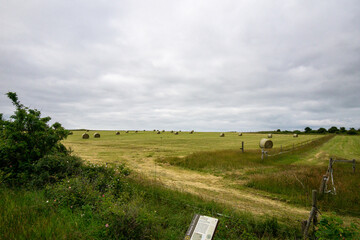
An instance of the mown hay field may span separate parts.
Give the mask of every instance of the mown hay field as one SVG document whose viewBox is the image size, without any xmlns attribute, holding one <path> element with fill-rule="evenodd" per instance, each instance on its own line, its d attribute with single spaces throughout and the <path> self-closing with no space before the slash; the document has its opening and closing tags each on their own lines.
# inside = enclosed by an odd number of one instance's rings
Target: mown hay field
<svg viewBox="0 0 360 240">
<path fill-rule="evenodd" d="M 259 150 L 260 154 L 259 141 L 263 138 L 267 138 L 267 134 L 247 133 L 243 133 L 243 136 L 238 136 L 237 132 L 225 132 L 225 137 L 219 137 L 220 133 L 212 132 L 196 132 L 192 134 L 188 132 L 181 132 L 177 135 L 168 131 L 158 134 L 152 131 L 130 131 L 127 133 L 124 131 L 120 131 L 120 135 L 116 135 L 116 131 L 89 131 L 90 139 L 82 139 L 81 135 L 85 132 L 83 131 L 73 131 L 73 135 L 70 135 L 64 142 L 65 145 L 72 148 L 76 154 L 92 162 L 99 163 L 116 163 L 125 162 L 131 160 L 143 160 L 149 158 L 182 157 L 189 155 L 196 152 L 220 150 L 240 150 L 241 142 L 244 141 L 245 149 Z M 284 149 L 303 142 L 316 139 L 321 137 L 321 135 L 300 135 L 295 139 L 292 134 L 273 134 L 272 140 L 275 148 L 283 147 Z M 100 133 L 101 138 L 94 138 L 93 135 L 96 132 Z"/>
</svg>

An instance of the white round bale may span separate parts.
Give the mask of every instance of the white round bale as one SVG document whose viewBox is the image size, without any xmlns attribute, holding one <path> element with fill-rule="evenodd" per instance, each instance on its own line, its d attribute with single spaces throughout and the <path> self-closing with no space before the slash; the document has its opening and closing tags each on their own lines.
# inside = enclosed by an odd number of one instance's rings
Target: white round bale
<svg viewBox="0 0 360 240">
<path fill-rule="evenodd" d="M 268 149 L 273 147 L 273 142 L 271 140 L 264 138 L 260 140 L 259 146 L 260 148 L 264 148 Z"/>
</svg>

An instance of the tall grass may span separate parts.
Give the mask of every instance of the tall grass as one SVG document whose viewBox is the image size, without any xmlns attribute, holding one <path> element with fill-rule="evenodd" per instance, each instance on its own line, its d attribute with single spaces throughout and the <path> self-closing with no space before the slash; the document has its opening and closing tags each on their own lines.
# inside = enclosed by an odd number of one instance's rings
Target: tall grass
<svg viewBox="0 0 360 240">
<path fill-rule="evenodd" d="M 219 224 L 216 233 L 216 239 L 241 239 L 246 236 L 250 239 L 264 238 L 269 239 L 293 239 L 301 234 L 298 228 L 281 224 L 274 218 L 269 217 L 257 218 L 248 213 L 239 213 L 213 202 L 207 201 L 189 194 L 169 190 L 158 184 L 150 183 L 146 180 L 135 178 L 129 180 L 130 197 L 117 199 L 107 192 L 100 202 L 96 205 L 86 203 L 73 208 L 67 204 L 57 204 L 57 202 L 62 201 L 65 196 L 59 197 L 56 202 L 45 194 L 43 190 L 38 191 L 1 189 L 0 198 L 1 206 L 7 206 L 0 209 L 0 239 L 160 239 L 182 239 L 195 213 L 219 218 Z"/>
<path fill-rule="evenodd" d="M 252 176 L 246 186 L 272 193 L 278 194 L 296 204 L 304 206 L 311 206 L 311 191 L 314 189 L 319 189 L 322 177 L 326 172 L 326 167 L 320 166 L 303 166 L 300 168 L 296 166 L 282 166 L 280 171 L 263 175 L 260 174 Z M 318 202 L 321 210 L 326 211 L 334 211 L 341 214 L 360 216 L 360 194 L 358 194 L 359 189 L 360 175 L 359 173 L 352 173 L 352 169 L 350 165 L 348 166 L 341 164 L 334 164 L 334 181 L 337 195 L 329 193 L 321 197 Z M 328 183 L 328 189 L 332 189 L 331 180 Z"/>
<path fill-rule="evenodd" d="M 51 207 L 44 196 L 43 191 L 28 191 L 19 189 L 15 190 L 11 190 L 3 187 L 0 190 L 0 239 L 83 239 L 92 239 L 88 234 L 90 229 L 79 215 L 75 215 L 70 211 L 66 209 L 62 209 L 59 211 Z"/>
</svg>

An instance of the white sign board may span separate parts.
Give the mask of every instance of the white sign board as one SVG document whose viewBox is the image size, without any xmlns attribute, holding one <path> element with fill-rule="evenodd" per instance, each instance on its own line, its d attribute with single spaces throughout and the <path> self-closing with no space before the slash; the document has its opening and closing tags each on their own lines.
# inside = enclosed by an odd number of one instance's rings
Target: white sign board
<svg viewBox="0 0 360 240">
<path fill-rule="evenodd" d="M 206 216 L 195 214 L 195 215 L 193 219 L 185 236 L 184 240 L 212 240 L 215 231 L 218 223 L 218 219 Z"/>
</svg>

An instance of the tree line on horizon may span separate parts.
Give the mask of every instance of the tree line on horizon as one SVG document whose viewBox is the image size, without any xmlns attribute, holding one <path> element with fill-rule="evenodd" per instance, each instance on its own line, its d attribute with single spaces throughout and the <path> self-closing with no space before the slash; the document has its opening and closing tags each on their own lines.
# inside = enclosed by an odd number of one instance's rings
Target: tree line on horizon
<svg viewBox="0 0 360 240">
<path fill-rule="evenodd" d="M 309 127 L 305 127 L 304 130 L 304 131 L 297 130 L 293 130 L 293 131 L 277 129 L 276 131 L 273 131 L 273 133 L 294 133 L 298 134 L 302 133 L 311 134 L 324 134 L 328 133 L 333 134 L 342 134 L 355 135 L 360 134 L 360 128 L 356 130 L 355 128 L 349 128 L 348 131 L 345 127 L 341 127 L 339 128 L 335 126 L 333 126 L 328 129 L 321 127 L 317 129 L 313 129 Z"/>
</svg>

